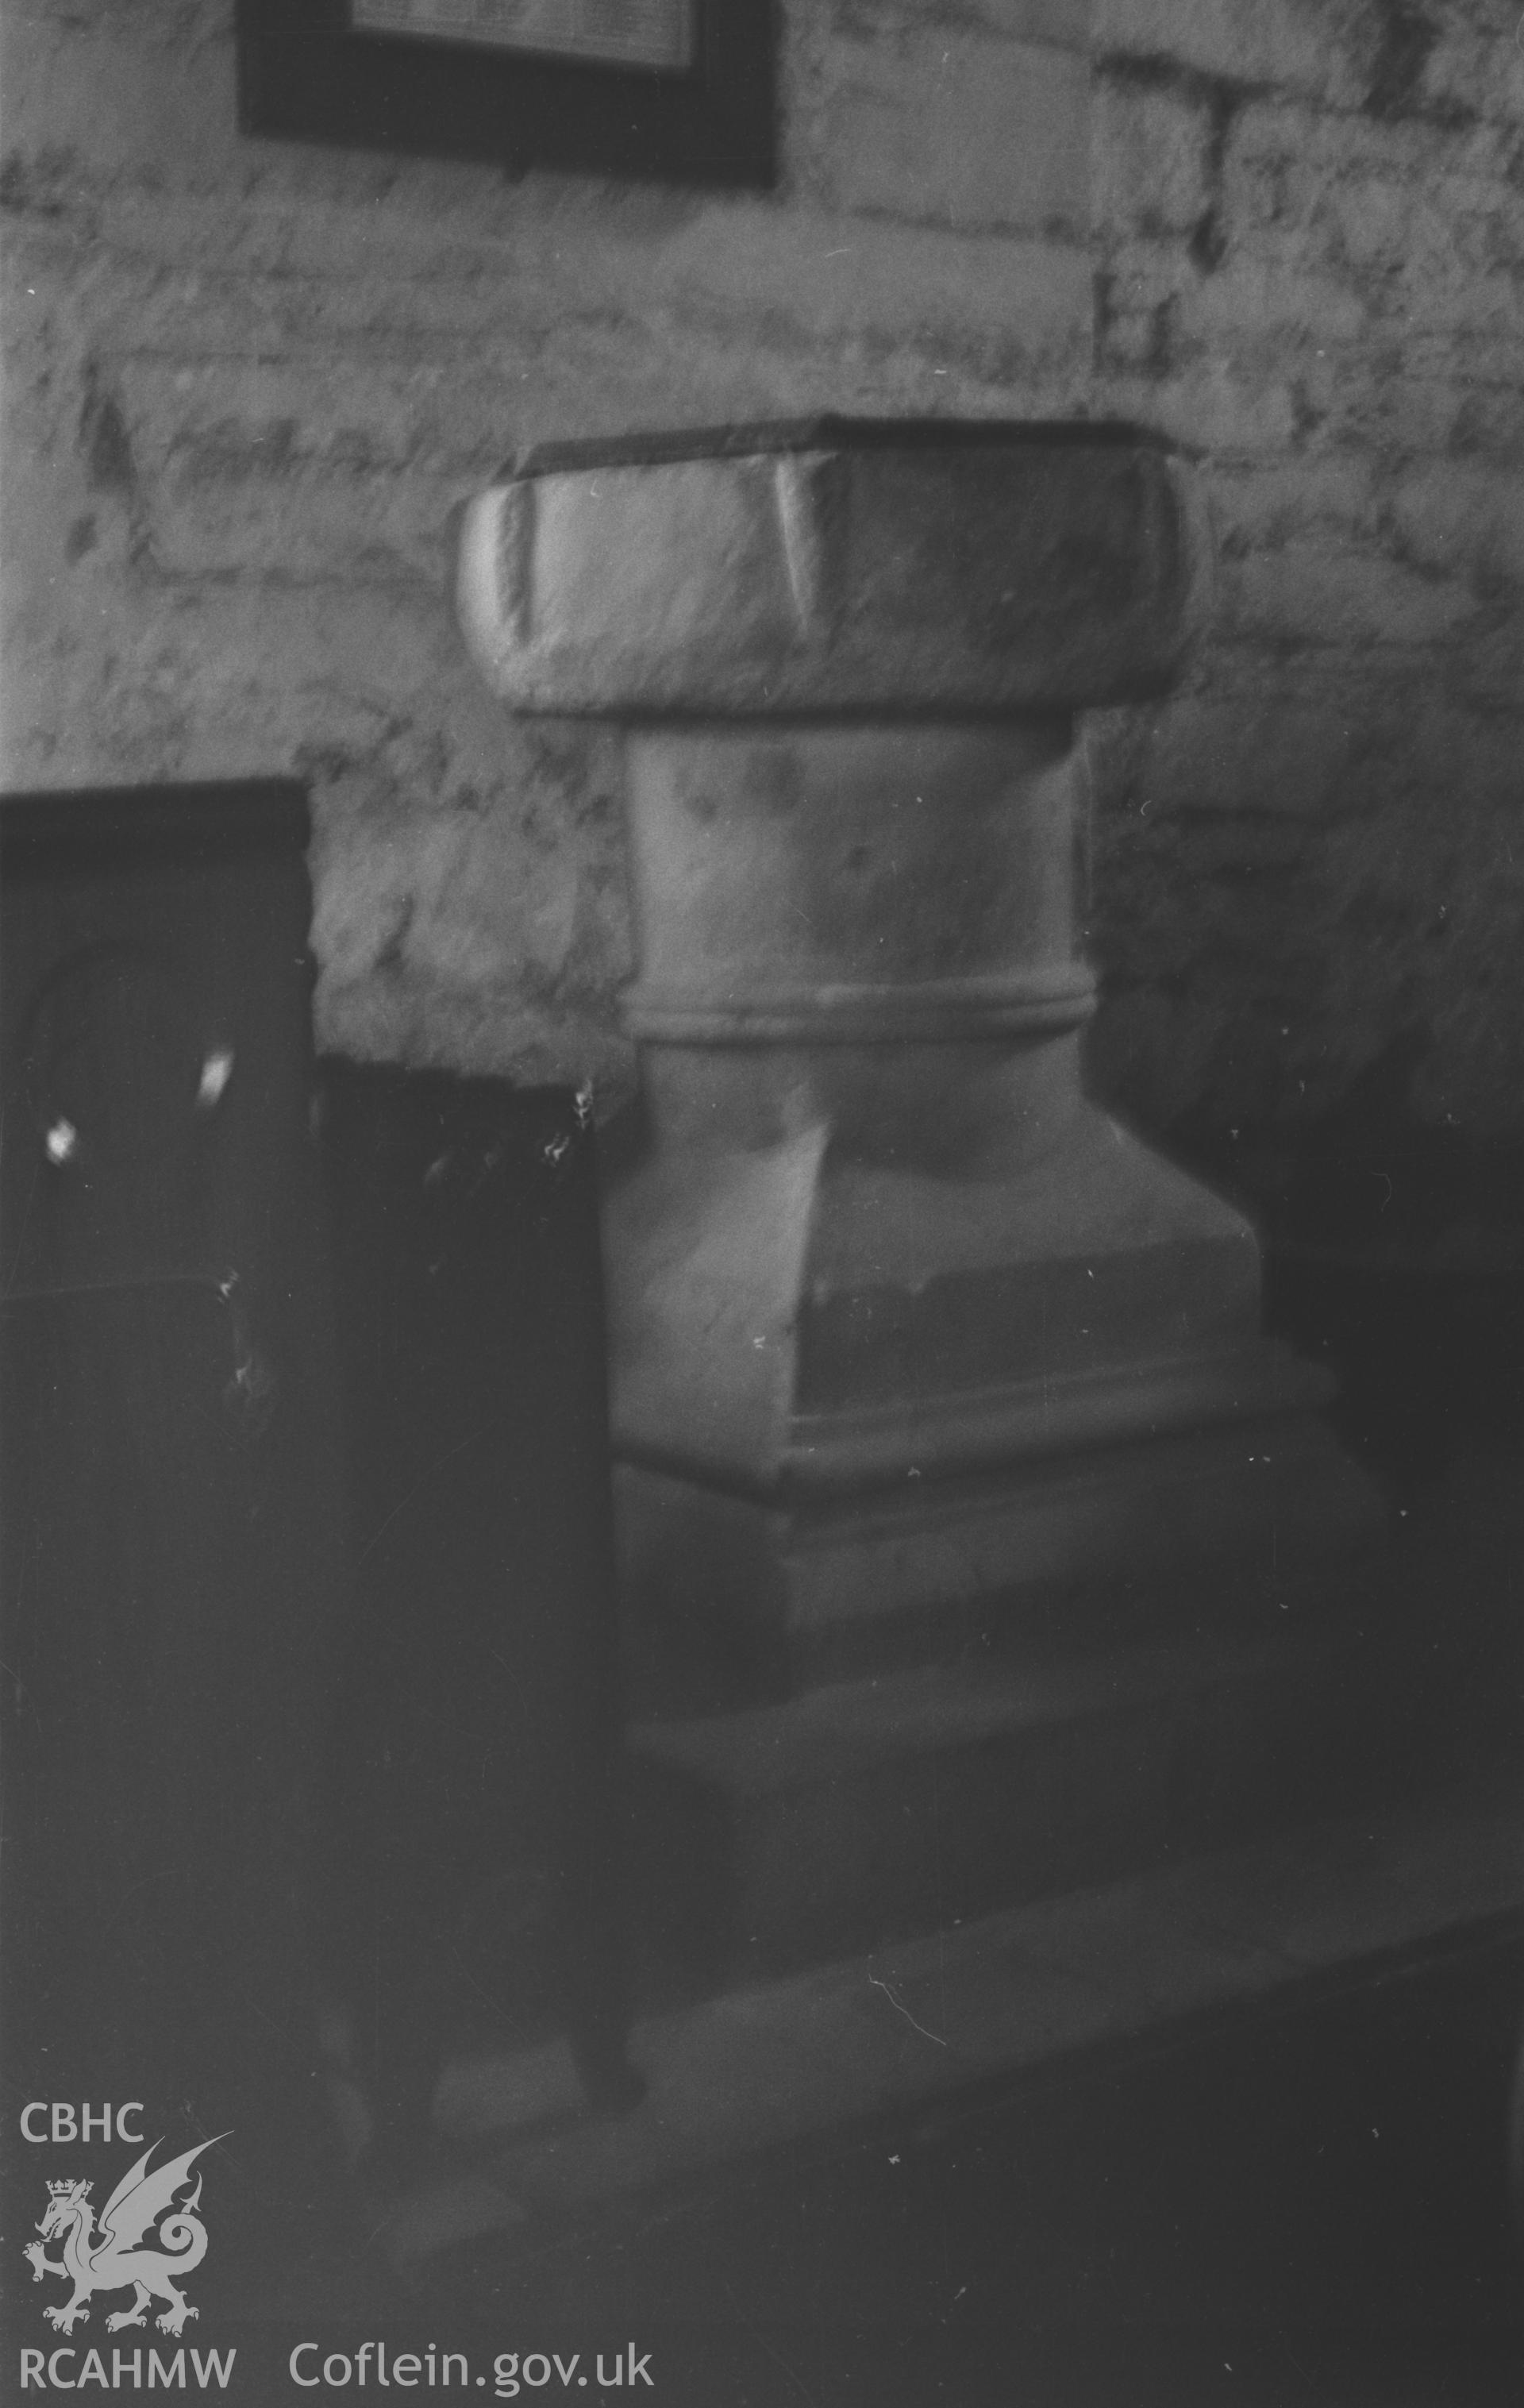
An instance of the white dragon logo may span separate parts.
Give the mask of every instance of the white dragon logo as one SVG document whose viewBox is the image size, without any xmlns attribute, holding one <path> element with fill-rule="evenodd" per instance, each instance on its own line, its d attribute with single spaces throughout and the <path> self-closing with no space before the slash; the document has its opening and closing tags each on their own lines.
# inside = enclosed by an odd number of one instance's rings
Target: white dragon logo
<svg viewBox="0 0 1524 2408">
<path fill-rule="evenodd" d="M 169 2278 L 172 2272 L 182 2275 L 200 2263 L 207 2247 L 207 2232 L 197 2213 L 202 2190 L 199 2175 L 192 2197 L 170 2215 L 176 2194 L 188 2185 L 192 2164 L 214 2142 L 208 2141 L 150 2172 L 149 2162 L 159 2143 L 155 2142 L 118 2185 L 102 2211 L 100 2233 L 95 2232 L 90 2181 L 50 2181 L 49 2209 L 36 2229 L 43 2239 L 24 2247 L 36 2282 L 52 2272 L 73 2281 L 73 2295 L 64 2305 L 45 2308 L 46 2318 L 63 2334 L 89 2317 L 91 2294 L 135 2286 L 134 2304 L 107 2317 L 107 2331 L 146 2324 L 145 2312 L 152 2297 L 168 2303 L 156 2320 L 159 2329 L 177 2336 L 197 2313 Z M 43 2243 L 60 2233 L 64 2237 L 61 2259 L 49 2259 Z M 138 2246 L 150 2230 L 162 2248 Z"/>
</svg>

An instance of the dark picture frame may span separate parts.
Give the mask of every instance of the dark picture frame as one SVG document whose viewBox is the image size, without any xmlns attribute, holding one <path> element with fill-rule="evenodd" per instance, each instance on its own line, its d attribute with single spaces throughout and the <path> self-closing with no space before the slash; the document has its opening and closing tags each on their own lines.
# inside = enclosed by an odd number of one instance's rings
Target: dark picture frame
<svg viewBox="0 0 1524 2408">
<path fill-rule="evenodd" d="M 776 174 L 775 0 L 694 0 L 691 64 L 681 68 L 504 48 L 507 36 L 466 37 L 356 29 L 354 0 L 236 0 L 239 130 L 251 135 L 496 163 L 511 175 L 544 165 L 698 186 L 768 187 Z"/>
</svg>

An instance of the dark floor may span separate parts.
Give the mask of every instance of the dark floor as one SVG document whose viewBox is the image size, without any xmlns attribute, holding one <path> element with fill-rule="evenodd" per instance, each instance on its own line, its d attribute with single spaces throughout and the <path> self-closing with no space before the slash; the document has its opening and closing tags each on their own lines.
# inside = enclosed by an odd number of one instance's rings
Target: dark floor
<svg viewBox="0 0 1524 2408">
<path fill-rule="evenodd" d="M 1400 1973 L 1175 2028 L 1166 2044 L 848 2131 L 588 2208 L 536 2214 L 516 2231 L 439 2253 L 404 2290 L 386 2274 L 336 2286 L 350 2307 L 325 2347 L 390 2329 L 472 2351 L 473 2383 L 493 2397 L 563 2392 L 554 2352 L 588 2401 L 611 2397 L 614 2349 L 648 2354 L 650 2381 L 620 2384 L 672 2408 L 829 2408 L 837 2401 L 977 2408 L 1172 2408 L 1199 2401 L 1331 2408 L 1481 2408 L 1524 2401 L 1524 2293 L 1510 2223 L 1504 2143 L 1510 2068 L 1524 2011 L 1524 1942 L 1478 1935 Z M 1517 1584 L 1524 1515 L 1517 1412 L 1457 1413 L 1454 1391 L 1436 1398 L 1446 1446 L 1376 1450 L 1397 1480 L 1414 1580 L 1454 1603 L 1466 1728 L 1508 1756 L 1517 1731 Z M 494 2371 L 528 2358 L 530 2381 Z"/>
<path fill-rule="evenodd" d="M 788 2402 L 1022 2403 L 1022 2408 L 1131 2408 L 1131 2403 L 1318 2402 L 1323 2408 L 1485 2408 L 1524 2398 L 1524 2328 L 1503 2160 L 1506 2098 L 1514 2038 L 1524 2012 L 1524 1942 L 1478 1940 L 1419 1968 L 1316 2002 L 1219 2018 L 1153 2053 L 1126 2057 L 1021 2090 L 890 2120 L 438 2255 L 406 2286 L 351 2258 L 315 2311 L 265 2338 L 272 2374 L 294 2338 L 351 2354 L 363 2338 L 468 2352 L 477 2386 L 500 2396 L 526 2396 L 547 2369 L 608 2398 L 616 2352 L 648 2354 L 652 2398 L 694 2408 L 788 2408 Z M 531 2382 L 514 2395 L 506 2358 L 529 2361 Z"/>
<path fill-rule="evenodd" d="M 1257 2014 L 1079 2078 L 730 2171 L 704 2184 L 452 2257 L 434 2268 L 414 2304 L 438 2329 L 488 2316 L 524 2349 L 577 2346 L 578 2336 L 634 2336 L 663 2373 L 658 2397 L 740 2404 L 860 2400 L 1102 2403 L 1187 2400 L 1446 2404 L 1524 2399 L 1503 2141 L 1509 2062 L 1524 2000 L 1524 1945 L 1514 1939 L 1306 2008 Z"/>
<path fill-rule="evenodd" d="M 320 2223 L 297 2289 L 249 2323 L 204 2273 L 206 2326 L 185 2339 L 239 2344 L 237 2396 L 257 2407 L 295 2399 L 289 2353 L 301 2343 L 352 2362 L 361 2344 L 466 2354 L 470 2386 L 485 2397 L 649 2398 L 663 2408 L 1189 2408 L 1194 2401 L 1343 2408 L 1508 2408 L 1524 2399 L 1524 2302 L 1510 2228 L 1504 2141 L 1511 2054 L 1524 2009 L 1524 1938 L 1474 1938 L 1414 1969 L 1301 2004 L 1223 2013 L 1160 2047 L 876 2124 L 592 2206 L 534 2214 L 513 2231 L 442 2249 L 405 2281 L 366 2250 L 363 2229 Z M 631 2347 L 651 2380 L 612 2383 L 616 2354 L 629 2377 Z"/>
<path fill-rule="evenodd" d="M 357 2367 L 360 2345 L 464 2354 L 479 2398 L 648 2399 L 672 2408 L 1189 2408 L 1198 2401 L 1301 2408 L 1512 2408 L 1524 2401 L 1524 2291 L 1510 2223 L 1505 2149 L 1509 2072 L 1524 2011 L 1524 1942 L 1517 1918 L 1385 1974 L 1166 2027 L 1165 2039 L 856 2126 L 575 2208 L 536 2207 L 514 2229 L 441 2247 L 405 2278 L 389 2266 L 336 2183 L 294 2243 L 298 2272 L 258 2300 L 235 2281 L 220 2315 L 214 2262 L 206 2268 L 204 2334 L 239 2339 L 238 2379 L 228 2394 L 259 2408 L 301 2398 L 289 2368 L 292 2348 L 314 2343 L 303 2369 Z M 1377 1448 L 1379 1467 L 1396 1480 L 1403 1556 L 1415 1588 L 1443 1602 L 1456 1741 L 1481 1734 L 1501 1761 L 1517 1754 L 1524 1497 L 1516 1414 L 1458 1414 L 1453 1391 L 1439 1399 L 1445 1443 Z M 231 2225 L 218 2224 L 221 2264 L 235 2276 Z"/>
</svg>

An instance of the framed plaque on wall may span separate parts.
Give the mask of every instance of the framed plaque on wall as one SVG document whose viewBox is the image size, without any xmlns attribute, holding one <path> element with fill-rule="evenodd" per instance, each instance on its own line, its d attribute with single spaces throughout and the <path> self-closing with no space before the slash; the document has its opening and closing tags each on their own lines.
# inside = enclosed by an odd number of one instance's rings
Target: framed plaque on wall
<svg viewBox="0 0 1524 2408">
<path fill-rule="evenodd" d="M 693 184 L 766 186 L 775 179 L 775 0 L 237 0 L 240 125 L 244 133 L 498 162 L 511 172 L 547 165 Z"/>
</svg>

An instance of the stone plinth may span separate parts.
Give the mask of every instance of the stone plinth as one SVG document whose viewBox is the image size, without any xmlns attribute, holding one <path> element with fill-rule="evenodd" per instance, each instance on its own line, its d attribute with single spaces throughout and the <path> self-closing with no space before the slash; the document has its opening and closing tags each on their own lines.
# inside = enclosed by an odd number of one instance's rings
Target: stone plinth
<svg viewBox="0 0 1524 2408">
<path fill-rule="evenodd" d="M 1369 1500 L 1315 1417 L 1320 1380 L 1261 1337 L 1258 1245 L 1243 1216 L 1145 1149 L 1084 1098 L 1078 1050 L 1093 982 L 1075 945 L 1075 872 L 1083 833 L 1074 713 L 1167 687 L 1205 609 L 1207 552 L 1189 468 L 1146 436 L 1117 428 L 823 423 L 541 453 L 472 506 L 462 552 L 461 612 L 477 659 L 510 706 L 623 722 L 639 967 L 624 1008 L 641 1054 L 649 1147 L 607 1210 L 615 1424 L 628 1582 L 637 1617 L 678 1623 L 732 1700 L 780 1697 L 817 1679 L 942 1652 L 953 1633 L 1017 1619 L 1037 1600 L 1173 1583 L 1186 1561 L 1215 1556 L 1263 1586 L 1296 1581 L 1298 1556 L 1365 1524 Z"/>
</svg>

